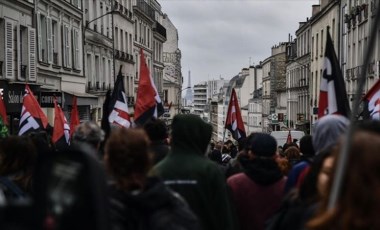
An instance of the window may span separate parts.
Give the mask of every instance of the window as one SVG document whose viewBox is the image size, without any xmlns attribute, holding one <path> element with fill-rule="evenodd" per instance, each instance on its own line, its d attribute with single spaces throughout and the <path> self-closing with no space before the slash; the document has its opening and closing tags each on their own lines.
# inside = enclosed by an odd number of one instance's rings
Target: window
<svg viewBox="0 0 380 230">
<path fill-rule="evenodd" d="M 105 86 L 107 75 L 107 66 L 108 62 L 107 64 L 106 59 L 104 56 L 102 59 L 102 63 L 103 71 L 102 73 L 103 77 L 102 81 L 103 79 L 104 86 Z M 105 89 L 105 87 L 103 87 L 103 83 L 101 87 L 104 91 Z"/>
<path fill-rule="evenodd" d="M 120 29 L 120 51 L 124 52 L 124 41 L 123 36 L 124 38 L 124 33 L 122 29 Z"/>
<path fill-rule="evenodd" d="M 51 32 L 51 22 L 50 18 L 46 17 L 46 16 L 39 13 L 38 14 L 37 18 L 38 30 L 39 58 L 39 62 L 40 61 L 47 63 L 48 59 L 52 61 L 52 55 L 48 54 L 51 49 L 52 49 Z M 51 48 L 50 49 L 50 50 L 47 49 Z"/>
<path fill-rule="evenodd" d="M 99 84 L 100 76 L 100 60 L 98 55 L 95 55 L 95 81 L 97 86 Z"/>
<path fill-rule="evenodd" d="M 124 52 L 127 53 L 128 53 L 128 34 L 129 33 L 125 32 L 125 37 L 124 41 L 125 43 L 125 47 Z"/>
<path fill-rule="evenodd" d="M 83 8 L 82 7 L 82 5 L 81 7 L 82 3 L 81 0 L 72 0 L 72 4 L 78 8 L 79 9 Z"/>
<path fill-rule="evenodd" d="M 323 32 L 323 28 L 321 31 L 321 53 L 320 54 L 322 58 L 323 52 L 323 39 L 324 41 Z"/>
<path fill-rule="evenodd" d="M 25 80 L 27 75 L 27 69 L 29 57 L 28 46 L 28 28 L 23 26 L 18 26 L 19 30 L 18 32 L 19 34 L 17 40 L 18 46 L 18 55 L 17 53 L 18 59 L 18 78 L 22 80 Z"/>
<path fill-rule="evenodd" d="M 115 49 L 119 50 L 117 49 L 119 49 L 119 34 L 118 36 L 119 32 L 118 34 L 118 29 L 119 28 L 115 27 L 115 42 L 114 40 L 115 44 Z"/>
<path fill-rule="evenodd" d="M 89 82 L 94 82 L 92 70 L 93 70 L 92 61 L 92 56 L 91 54 L 87 54 L 87 67 L 88 77 L 87 75 Z"/>
<path fill-rule="evenodd" d="M 315 55 L 316 59 L 318 59 L 318 43 L 319 45 L 318 32 L 316 35 L 316 57 Z"/>
<path fill-rule="evenodd" d="M 137 34 L 138 30 L 137 25 L 137 20 L 135 20 L 135 32 L 134 30 L 135 34 L 135 39 L 134 39 L 137 43 Z"/>
<path fill-rule="evenodd" d="M 53 63 L 56 65 L 58 65 L 58 49 L 59 51 L 58 44 L 58 26 L 57 21 L 53 20 L 52 21 L 52 36 L 51 41 L 52 39 L 53 58 Z"/>
</svg>

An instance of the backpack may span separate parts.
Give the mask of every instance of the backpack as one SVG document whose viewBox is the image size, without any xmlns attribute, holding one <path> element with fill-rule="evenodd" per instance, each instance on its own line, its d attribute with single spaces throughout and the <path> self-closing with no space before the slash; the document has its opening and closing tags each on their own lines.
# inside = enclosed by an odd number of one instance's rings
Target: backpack
<svg viewBox="0 0 380 230">
<path fill-rule="evenodd" d="M 167 188 L 170 195 L 170 199 L 173 206 L 170 208 L 163 208 L 150 215 L 149 219 L 149 223 L 150 229 L 155 230 L 196 230 L 201 229 L 199 221 L 195 214 L 191 210 L 185 200 L 177 193 Z"/>
</svg>

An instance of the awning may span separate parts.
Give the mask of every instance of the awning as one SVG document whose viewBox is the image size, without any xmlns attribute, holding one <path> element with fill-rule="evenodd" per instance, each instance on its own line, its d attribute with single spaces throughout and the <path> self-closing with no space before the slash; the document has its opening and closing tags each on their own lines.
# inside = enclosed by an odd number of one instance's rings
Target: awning
<svg viewBox="0 0 380 230">
<path fill-rule="evenodd" d="M 65 105 L 72 105 L 73 97 L 74 96 L 78 97 L 77 98 L 77 105 L 80 106 L 94 105 L 98 105 L 98 97 L 87 93 L 82 93 L 67 91 L 63 91 Z"/>
</svg>

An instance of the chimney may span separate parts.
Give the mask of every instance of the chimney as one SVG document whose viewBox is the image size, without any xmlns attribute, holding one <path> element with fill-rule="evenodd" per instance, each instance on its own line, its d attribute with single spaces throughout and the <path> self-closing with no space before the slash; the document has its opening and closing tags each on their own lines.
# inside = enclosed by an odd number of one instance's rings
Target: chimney
<svg viewBox="0 0 380 230">
<path fill-rule="evenodd" d="M 312 16 L 314 16 L 320 12 L 320 5 L 312 5 Z"/>
</svg>

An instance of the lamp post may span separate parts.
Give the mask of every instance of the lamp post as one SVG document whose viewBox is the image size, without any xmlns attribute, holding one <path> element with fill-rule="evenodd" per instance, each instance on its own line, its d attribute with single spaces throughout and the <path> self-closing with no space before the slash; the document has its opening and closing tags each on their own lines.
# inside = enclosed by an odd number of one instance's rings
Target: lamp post
<svg viewBox="0 0 380 230">
<path fill-rule="evenodd" d="M 103 17 L 111 14 L 112 18 L 111 16 L 112 43 L 112 51 L 113 69 L 113 75 L 115 75 L 115 56 L 114 37 L 114 21 L 113 14 L 120 12 L 116 9 L 116 5 L 115 5 L 113 0 L 112 1 L 112 10 L 91 20 L 87 22 L 86 22 L 85 26 L 82 31 L 83 50 L 83 58 L 82 62 L 83 68 L 83 72 L 84 76 L 86 76 L 85 71 L 85 61 L 86 41 L 85 32 L 87 28 L 88 30 L 90 23 L 91 23 Z"/>
<path fill-rule="evenodd" d="M 180 95 L 183 91 L 187 89 L 191 89 L 191 87 L 189 86 L 181 90 L 177 93 L 178 104 L 177 105 L 177 114 L 179 114 L 180 108 L 180 97 L 181 99 Z"/>
</svg>

